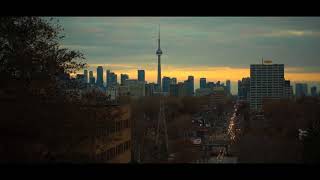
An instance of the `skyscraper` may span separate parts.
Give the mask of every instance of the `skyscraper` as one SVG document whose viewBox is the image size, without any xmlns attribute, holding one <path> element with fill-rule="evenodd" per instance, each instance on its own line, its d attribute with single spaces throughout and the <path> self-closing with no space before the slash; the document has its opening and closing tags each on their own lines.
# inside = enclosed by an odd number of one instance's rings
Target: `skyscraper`
<svg viewBox="0 0 320 180">
<path fill-rule="evenodd" d="M 226 80 L 226 87 L 227 95 L 230 95 L 231 93 L 231 87 L 230 80 Z"/>
<path fill-rule="evenodd" d="M 145 82 L 141 81 L 139 81 L 136 79 L 129 79 L 125 81 L 125 86 L 128 86 L 129 91 L 130 95 L 130 96 L 134 96 L 138 97 L 145 96 Z"/>
<path fill-rule="evenodd" d="M 113 87 L 117 85 L 117 75 L 113 72 L 112 72 L 109 70 L 107 70 L 106 73 L 106 86 L 109 87 Z"/>
<path fill-rule="evenodd" d="M 126 74 L 121 74 L 121 85 L 124 85 L 125 80 L 129 79 L 129 76 Z"/>
<path fill-rule="evenodd" d="M 206 78 L 200 78 L 200 89 L 206 88 Z"/>
<path fill-rule="evenodd" d="M 260 111 L 263 105 L 262 103 L 264 98 L 265 99 L 279 99 L 283 97 L 284 97 L 284 65 L 282 64 L 265 64 L 261 63 L 263 64 L 254 64 L 250 65 L 250 109 Z"/>
<path fill-rule="evenodd" d="M 194 77 L 192 76 L 188 76 L 188 79 L 184 81 L 183 86 L 183 87 L 185 90 L 185 95 L 188 96 L 193 96 L 194 92 Z"/>
<path fill-rule="evenodd" d="M 248 77 L 246 78 L 242 78 L 242 80 L 239 80 L 238 83 L 238 99 L 244 101 L 248 101 L 249 99 L 250 83 L 250 78 Z"/>
<path fill-rule="evenodd" d="M 307 96 L 308 88 L 307 84 L 303 83 L 296 83 L 296 90 L 295 94 L 296 92 L 296 97 L 298 97 Z"/>
<path fill-rule="evenodd" d="M 106 73 L 106 87 L 109 87 L 110 85 L 110 70 L 107 70 Z"/>
<path fill-rule="evenodd" d="M 117 85 L 117 74 L 116 74 L 113 72 L 112 72 L 108 75 L 110 75 L 110 87 L 113 87 Z"/>
<path fill-rule="evenodd" d="M 163 92 L 169 92 L 171 80 L 170 78 L 165 76 L 165 78 L 164 76 L 162 80 Z"/>
<path fill-rule="evenodd" d="M 103 87 L 103 67 L 102 66 L 98 66 L 97 69 L 97 81 L 96 82 L 97 86 L 102 87 Z"/>
<path fill-rule="evenodd" d="M 169 93 L 170 96 L 178 96 L 178 84 L 170 84 Z"/>
<path fill-rule="evenodd" d="M 159 24 L 159 28 L 158 41 L 158 48 L 156 52 L 156 54 L 158 57 L 158 72 L 157 83 L 159 87 L 159 91 L 161 91 L 161 86 L 162 88 L 161 83 L 161 59 L 162 51 L 160 47 L 160 26 Z"/>
<path fill-rule="evenodd" d="M 311 96 L 316 97 L 317 95 L 317 88 L 318 87 L 314 86 L 312 87 L 311 88 Z"/>
<path fill-rule="evenodd" d="M 176 88 L 177 94 L 177 96 L 183 96 L 181 97 L 185 96 L 188 96 L 188 91 L 187 93 L 188 87 L 188 83 L 186 83 L 186 80 L 184 83 L 180 82 L 177 84 L 177 90 Z"/>
<path fill-rule="evenodd" d="M 155 91 L 156 85 L 155 83 L 148 83 L 150 84 L 145 84 L 145 96 L 153 96 Z"/>
<path fill-rule="evenodd" d="M 88 71 L 86 70 L 84 70 L 84 79 L 85 83 L 88 83 Z"/>
<path fill-rule="evenodd" d="M 195 95 L 194 94 L 194 76 L 188 76 L 189 86 L 188 90 L 189 88 L 188 92 L 189 91 L 188 95 L 190 93 L 191 96 Z"/>
<path fill-rule="evenodd" d="M 208 82 L 206 85 L 207 89 L 208 88 L 214 89 L 212 88 L 216 87 L 216 84 L 213 82 Z"/>
<path fill-rule="evenodd" d="M 145 82 L 145 71 L 143 70 L 138 70 L 138 81 L 142 81 Z"/>
<path fill-rule="evenodd" d="M 284 96 L 287 98 L 291 98 L 293 95 L 293 89 L 291 85 L 290 84 L 290 80 L 285 80 L 284 89 Z"/>
<path fill-rule="evenodd" d="M 173 77 L 172 79 L 171 77 L 171 84 L 177 84 L 177 78 Z"/>
<path fill-rule="evenodd" d="M 95 84 L 95 79 L 93 75 L 93 71 L 89 71 L 89 83 L 91 84 Z"/>
</svg>

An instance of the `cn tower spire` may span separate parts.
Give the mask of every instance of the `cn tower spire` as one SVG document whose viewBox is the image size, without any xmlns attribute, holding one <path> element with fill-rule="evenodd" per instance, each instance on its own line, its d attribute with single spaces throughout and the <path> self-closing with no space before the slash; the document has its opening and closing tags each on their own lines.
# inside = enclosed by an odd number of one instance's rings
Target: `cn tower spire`
<svg viewBox="0 0 320 180">
<path fill-rule="evenodd" d="M 162 88 L 161 83 L 161 59 L 162 51 L 160 47 L 160 25 L 159 25 L 158 40 L 158 48 L 156 52 L 156 54 L 158 57 L 158 72 L 157 83 L 159 87 L 159 88 L 160 93 L 162 89 L 161 86 Z"/>
<path fill-rule="evenodd" d="M 160 25 L 159 25 L 158 38 L 158 49 L 160 49 Z"/>
</svg>

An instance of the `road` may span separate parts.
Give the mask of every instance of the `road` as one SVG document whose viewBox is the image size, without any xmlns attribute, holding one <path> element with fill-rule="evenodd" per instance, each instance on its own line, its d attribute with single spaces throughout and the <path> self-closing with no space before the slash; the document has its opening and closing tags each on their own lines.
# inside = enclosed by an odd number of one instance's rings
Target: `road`
<svg viewBox="0 0 320 180">
<path fill-rule="evenodd" d="M 197 125 L 198 121 L 200 127 L 208 124 L 208 132 L 210 133 L 203 137 L 202 138 L 201 146 L 202 156 L 201 160 L 197 161 L 200 163 L 237 163 L 237 157 L 230 156 L 230 148 L 237 140 L 238 133 L 239 129 L 238 124 L 239 120 L 237 116 L 238 104 L 239 103 L 235 103 L 231 109 L 227 110 L 227 109 L 223 112 L 221 116 L 215 116 L 215 111 L 209 111 L 200 113 L 194 118 L 192 122 Z M 220 144 L 224 141 L 225 143 Z"/>
<path fill-rule="evenodd" d="M 239 130 L 237 126 L 237 112 L 238 104 L 236 103 L 233 108 L 233 110 L 231 114 L 231 116 L 229 120 L 229 125 L 227 130 L 227 134 L 230 140 L 230 146 L 236 142 L 237 138 L 237 131 Z M 236 159 L 238 158 L 234 157 L 224 156 L 227 154 L 225 150 L 224 150 L 219 153 L 219 154 L 216 158 L 216 163 L 236 163 Z"/>
</svg>

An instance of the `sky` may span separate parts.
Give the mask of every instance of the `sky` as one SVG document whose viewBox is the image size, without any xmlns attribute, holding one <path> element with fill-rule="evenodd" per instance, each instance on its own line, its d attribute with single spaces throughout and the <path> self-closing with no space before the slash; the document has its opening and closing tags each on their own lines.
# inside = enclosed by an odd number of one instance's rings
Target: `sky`
<svg viewBox="0 0 320 180">
<path fill-rule="evenodd" d="M 98 65 L 103 66 L 104 72 L 109 69 L 117 74 L 120 82 L 120 73 L 128 74 L 129 78 L 137 79 L 137 69 L 144 69 L 146 74 L 146 81 L 156 83 L 157 57 L 155 53 L 157 48 L 158 28 L 159 24 L 161 29 L 162 69 L 162 76 L 176 77 L 178 81 L 185 81 L 189 75 L 195 76 L 195 88 L 199 88 L 199 81 L 200 77 L 206 77 L 208 81 L 220 81 L 231 80 L 233 94 L 237 94 L 237 81 L 245 77 L 249 77 L 250 65 L 261 63 L 261 59 L 270 60 L 277 64 L 285 64 L 285 78 L 294 82 L 306 82 L 311 85 L 319 86 L 320 78 L 320 17 L 56 17 L 64 29 L 63 33 L 65 37 L 61 44 L 65 47 L 74 50 L 79 50 L 84 53 L 90 70 L 96 71 Z"/>
</svg>

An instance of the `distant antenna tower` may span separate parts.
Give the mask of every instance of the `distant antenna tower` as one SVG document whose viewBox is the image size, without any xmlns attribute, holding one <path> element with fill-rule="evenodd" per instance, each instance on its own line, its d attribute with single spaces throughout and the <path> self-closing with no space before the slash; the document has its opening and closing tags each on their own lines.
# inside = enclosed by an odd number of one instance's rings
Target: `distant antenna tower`
<svg viewBox="0 0 320 180">
<path fill-rule="evenodd" d="M 160 97 L 160 109 L 157 123 L 156 136 L 155 142 L 157 150 L 158 150 L 158 156 L 159 160 L 161 157 L 159 156 L 163 155 L 166 157 L 168 157 L 168 137 L 166 121 L 165 114 L 164 100 Z"/>
</svg>

